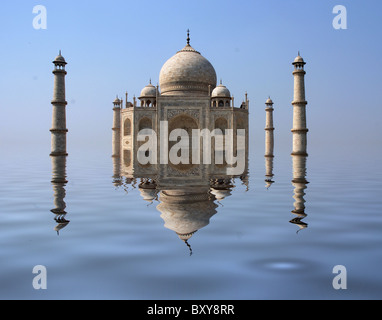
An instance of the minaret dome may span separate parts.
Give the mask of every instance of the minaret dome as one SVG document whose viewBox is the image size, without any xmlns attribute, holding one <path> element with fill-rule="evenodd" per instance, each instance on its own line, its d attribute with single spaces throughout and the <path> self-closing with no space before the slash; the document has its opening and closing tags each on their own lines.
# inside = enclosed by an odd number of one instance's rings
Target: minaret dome
<svg viewBox="0 0 382 320">
<path fill-rule="evenodd" d="M 298 56 L 297 56 L 292 64 L 293 65 L 294 65 L 296 69 L 301 69 L 299 68 L 303 69 L 305 64 L 306 64 L 304 60 L 300 55 L 300 52 L 298 52 Z"/>
<path fill-rule="evenodd" d="M 53 62 L 56 67 L 60 67 L 64 68 L 67 63 L 65 60 L 65 59 L 61 54 L 61 50 L 60 50 L 58 55 Z"/>
</svg>

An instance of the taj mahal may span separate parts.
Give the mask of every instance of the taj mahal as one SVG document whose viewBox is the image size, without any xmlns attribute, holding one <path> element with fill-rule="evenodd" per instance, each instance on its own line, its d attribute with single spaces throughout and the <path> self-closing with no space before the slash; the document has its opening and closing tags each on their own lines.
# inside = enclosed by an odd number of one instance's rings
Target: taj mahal
<svg viewBox="0 0 382 320">
<path fill-rule="evenodd" d="M 113 170 L 113 185 L 126 189 L 130 186 L 138 189 L 143 199 L 151 204 L 155 201 L 159 202 L 156 208 L 160 211 L 165 227 L 173 231 L 191 248 L 188 241 L 196 232 L 209 224 L 211 217 L 215 215 L 220 202 L 231 195 L 232 191 L 239 183 L 249 190 L 248 166 L 249 136 L 249 101 L 246 91 L 243 100 L 238 107 L 228 88 L 221 81 L 218 85 L 216 71 L 211 63 L 190 45 L 190 38 L 188 30 L 186 46 L 165 62 L 159 74 L 159 83 L 156 87 L 150 81 L 141 91 L 138 99 L 134 96 L 133 101 L 128 101 L 127 92 L 124 100 L 118 97 L 113 102 L 112 148 Z M 66 138 L 68 130 L 66 126 L 65 69 L 67 62 L 60 53 L 53 62 L 54 88 L 52 104 L 53 108 L 51 135 L 51 151 L 55 208 L 51 210 L 57 217 L 57 232 L 68 224 L 65 208 L 66 162 L 67 153 Z M 307 183 L 306 178 L 307 138 L 305 86 L 305 62 L 299 53 L 293 62 L 294 86 L 292 144 L 294 200 L 295 199 L 293 214 L 298 217 L 290 221 L 303 229 L 307 226 L 301 221 L 305 216 L 304 196 Z M 273 182 L 274 135 L 273 112 L 273 102 L 270 97 L 266 100 L 265 135 L 265 147 L 266 187 L 269 188 Z M 199 162 L 206 150 L 205 143 L 195 144 L 194 130 L 212 132 L 210 150 L 211 161 L 207 163 Z M 144 156 L 150 160 L 153 153 L 162 160 L 182 154 L 181 161 L 141 161 L 142 148 L 150 142 L 150 147 L 143 152 Z M 236 161 L 229 161 L 229 151 L 225 148 L 231 140 L 231 155 Z M 172 138 L 171 133 L 178 130 L 183 133 Z M 233 166 L 240 170 L 229 171 Z M 141 132 L 151 132 L 142 137 Z"/>
<path fill-rule="evenodd" d="M 155 87 L 151 82 L 143 88 L 137 101 L 135 96 L 133 102 L 127 101 L 127 94 L 124 102 L 117 97 L 114 102 L 113 135 L 113 157 L 120 157 L 126 171 L 137 173 L 157 173 L 175 178 L 188 172 L 194 174 L 200 169 L 191 162 L 191 153 L 189 154 L 190 160 L 175 164 L 171 161 L 166 161 L 169 165 L 163 166 L 142 164 L 138 159 L 139 149 L 144 142 L 138 140 L 138 133 L 145 129 L 150 129 L 156 133 L 155 140 L 156 149 L 153 151 L 163 158 L 163 149 L 167 153 L 175 144 L 175 140 L 169 141 L 167 137 L 174 129 L 181 129 L 189 138 L 189 147 L 192 143 L 191 138 L 193 130 L 207 129 L 212 131 L 219 128 L 223 134 L 227 129 L 232 129 L 234 142 L 236 141 L 236 134 L 239 129 L 245 130 L 245 142 L 241 148 L 248 153 L 248 125 L 249 103 L 247 96 L 238 108 L 234 104 L 234 100 L 228 88 L 221 83 L 217 86 L 217 78 L 215 70 L 211 63 L 190 45 L 190 38 L 188 33 L 186 46 L 169 59 L 162 67 L 159 76 L 159 85 Z M 220 172 L 226 163 L 218 162 L 214 157 L 217 151 L 215 145 L 212 145 L 213 163 L 212 171 Z M 167 126 L 164 131 L 160 124 L 165 121 Z M 200 155 L 204 153 L 200 145 Z M 245 172 L 245 164 L 240 171 Z M 236 153 L 238 146 L 234 143 Z"/>
</svg>

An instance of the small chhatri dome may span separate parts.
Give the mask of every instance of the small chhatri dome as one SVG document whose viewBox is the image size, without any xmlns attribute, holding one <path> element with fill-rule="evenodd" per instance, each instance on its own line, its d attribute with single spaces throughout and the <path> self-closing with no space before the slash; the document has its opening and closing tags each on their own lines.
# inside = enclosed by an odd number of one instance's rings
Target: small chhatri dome
<svg viewBox="0 0 382 320">
<path fill-rule="evenodd" d="M 231 96 L 230 92 L 220 81 L 220 83 L 212 92 L 211 97 L 214 98 L 221 97 L 226 98 L 230 98 Z"/>
<path fill-rule="evenodd" d="M 208 95 L 210 86 L 212 90 L 215 88 L 217 79 L 215 70 L 211 63 L 190 45 L 189 33 L 188 32 L 187 44 L 183 49 L 179 51 L 164 64 L 160 72 L 159 83 L 162 95 L 168 95 L 172 96 L 181 95 Z"/>
<path fill-rule="evenodd" d="M 273 102 L 270 97 L 266 100 L 266 104 L 269 105 L 273 105 Z"/>
<path fill-rule="evenodd" d="M 293 63 L 293 65 L 298 64 L 305 64 L 304 59 L 300 56 L 300 52 L 298 52 L 298 55 L 295 59 Z"/>
<path fill-rule="evenodd" d="M 142 89 L 140 96 L 140 98 L 143 97 L 156 97 L 156 87 L 151 84 L 151 80 L 150 79 L 150 83 Z"/>
<path fill-rule="evenodd" d="M 55 59 L 53 62 L 53 63 L 57 64 L 55 63 L 60 64 L 67 64 L 64 58 L 61 54 L 61 50 L 60 49 L 59 54 Z"/>
<path fill-rule="evenodd" d="M 121 101 L 118 97 L 118 95 L 115 100 L 114 99 L 113 104 L 117 104 L 116 105 L 121 103 Z"/>
</svg>

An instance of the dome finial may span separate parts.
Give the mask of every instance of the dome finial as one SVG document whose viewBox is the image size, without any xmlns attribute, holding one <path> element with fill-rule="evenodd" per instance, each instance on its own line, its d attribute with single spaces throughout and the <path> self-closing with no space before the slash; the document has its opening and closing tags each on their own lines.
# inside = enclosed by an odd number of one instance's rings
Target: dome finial
<svg viewBox="0 0 382 320">
<path fill-rule="evenodd" d="M 190 45 L 190 31 L 191 30 L 187 29 L 187 45 Z"/>
<path fill-rule="evenodd" d="M 191 257 L 193 253 L 191 245 L 189 244 L 187 240 L 184 240 L 185 243 L 189 249 L 190 253 L 190 255 Z"/>
</svg>

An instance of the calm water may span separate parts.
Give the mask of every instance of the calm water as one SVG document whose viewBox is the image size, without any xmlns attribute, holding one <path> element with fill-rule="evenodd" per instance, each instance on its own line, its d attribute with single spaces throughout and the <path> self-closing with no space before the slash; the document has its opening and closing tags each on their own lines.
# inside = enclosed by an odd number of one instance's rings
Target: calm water
<svg viewBox="0 0 382 320">
<path fill-rule="evenodd" d="M 273 185 L 267 190 L 265 180 L 265 162 L 262 150 L 252 152 L 249 161 L 249 189 L 235 178 L 235 186 L 226 198 L 215 202 L 217 212 L 210 219 L 209 224 L 197 231 L 188 241 L 193 253 L 172 229 L 164 227 L 165 222 L 157 208 L 159 203 L 156 199 L 152 203 L 143 200 L 137 184 L 118 187 L 113 184 L 113 165 L 109 150 L 84 149 L 69 149 L 66 172 L 68 182 L 65 186 L 66 213 L 58 223 L 51 211 L 55 207 L 52 181 L 52 165 L 48 150 L 32 149 L 27 151 L 3 150 L 0 166 L 0 298 L 5 299 L 297 299 L 382 299 L 382 172 L 379 159 L 366 155 L 351 156 L 319 153 L 309 149 L 306 168 L 308 184 L 304 196 L 307 216 L 301 219 L 291 212 L 294 208 L 293 164 L 289 152 L 275 152 Z M 35 290 L 32 285 L 34 265 L 45 265 L 48 273 L 48 290 Z M 332 285 L 334 265 L 344 265 L 347 270 L 347 290 L 335 290 Z"/>
</svg>

